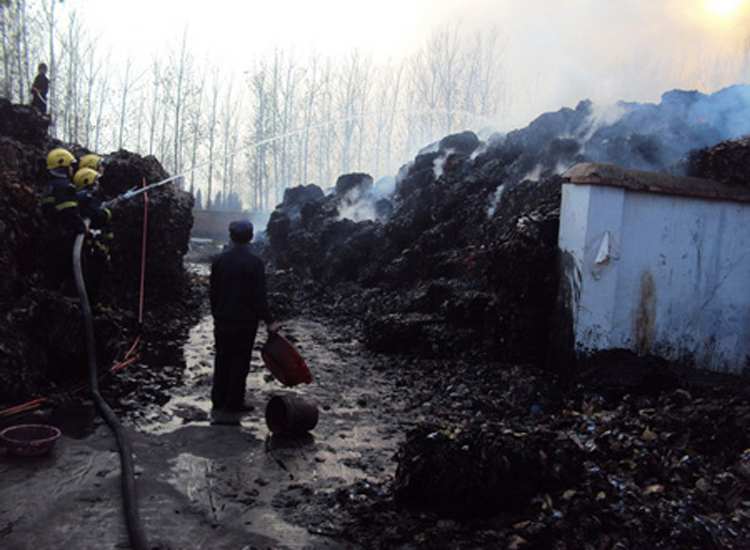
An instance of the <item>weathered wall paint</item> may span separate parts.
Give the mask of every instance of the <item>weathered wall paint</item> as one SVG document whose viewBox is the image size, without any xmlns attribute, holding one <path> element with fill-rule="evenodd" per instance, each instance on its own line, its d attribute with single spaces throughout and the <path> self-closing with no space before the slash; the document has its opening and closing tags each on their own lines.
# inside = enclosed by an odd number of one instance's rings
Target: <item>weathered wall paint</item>
<svg viewBox="0 0 750 550">
<path fill-rule="evenodd" d="M 750 371 L 750 204 L 638 192 L 617 187 L 580 184 L 564 184 L 562 197 L 559 248 L 573 259 L 564 275 L 569 283 L 577 285 L 571 308 L 576 350 L 580 352 L 622 348 L 643 354 L 652 353 L 669 359 L 694 361 L 697 366 L 714 370 L 738 373 Z"/>
</svg>

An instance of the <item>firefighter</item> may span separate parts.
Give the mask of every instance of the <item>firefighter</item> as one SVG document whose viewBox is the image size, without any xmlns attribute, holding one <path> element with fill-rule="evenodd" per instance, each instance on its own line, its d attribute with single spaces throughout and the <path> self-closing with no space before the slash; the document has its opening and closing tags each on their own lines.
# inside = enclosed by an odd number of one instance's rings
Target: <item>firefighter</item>
<svg viewBox="0 0 750 550">
<path fill-rule="evenodd" d="M 109 224 L 111 217 L 111 211 L 104 206 L 104 201 L 99 184 L 101 174 L 94 169 L 86 167 L 78 170 L 74 177 L 74 183 L 77 190 L 77 197 L 81 216 L 90 220 L 89 229 L 84 240 L 81 258 L 88 297 L 91 303 L 97 305 L 101 283 L 110 266 L 110 247 L 113 237 Z"/>
<path fill-rule="evenodd" d="M 43 210 L 48 220 L 56 225 L 60 225 L 77 234 L 85 231 L 85 227 L 78 208 L 77 192 L 72 180 L 77 167 L 77 162 L 74 156 L 67 150 L 63 148 L 54 148 L 47 156 L 48 181 L 44 191 L 44 195 L 42 200 Z"/>
<path fill-rule="evenodd" d="M 79 161 L 79 169 L 90 168 L 97 171 L 101 175 L 103 176 L 106 165 L 106 160 L 102 157 L 92 153 L 90 153 L 83 156 Z"/>
<path fill-rule="evenodd" d="M 65 148 L 56 148 L 48 153 L 46 161 L 48 173 L 48 181 L 45 187 L 42 200 L 42 210 L 52 229 L 47 235 L 48 257 L 50 261 L 49 282 L 53 289 L 60 290 L 68 296 L 76 296 L 72 258 L 72 251 L 76 236 L 86 231 L 86 226 L 80 213 L 77 191 L 71 180 L 77 165 L 75 157 Z"/>
<path fill-rule="evenodd" d="M 104 206 L 104 199 L 99 185 L 101 174 L 92 168 L 83 167 L 79 169 L 74 176 L 74 182 L 77 193 L 80 214 L 84 218 L 88 218 L 91 222 L 89 227 L 95 229 L 105 228 L 111 219 L 111 213 L 109 209 Z"/>
</svg>

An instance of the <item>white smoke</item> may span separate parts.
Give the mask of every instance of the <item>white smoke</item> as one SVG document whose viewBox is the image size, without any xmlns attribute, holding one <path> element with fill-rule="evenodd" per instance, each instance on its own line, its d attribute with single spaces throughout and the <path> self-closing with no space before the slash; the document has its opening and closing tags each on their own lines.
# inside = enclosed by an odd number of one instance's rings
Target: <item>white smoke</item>
<svg viewBox="0 0 750 550">
<path fill-rule="evenodd" d="M 627 114 L 627 110 L 624 104 L 620 102 L 612 104 L 601 104 L 594 102 L 591 105 L 591 112 L 587 121 L 587 130 L 585 134 L 578 139 L 582 146 L 601 128 L 616 124 L 621 118 Z"/>
<path fill-rule="evenodd" d="M 444 173 L 444 168 L 448 155 L 442 155 L 435 158 L 433 162 L 433 170 L 435 179 L 439 179 Z"/>
<path fill-rule="evenodd" d="M 522 178 L 522 180 L 527 180 L 537 182 L 541 177 L 543 169 L 543 165 L 541 163 L 537 163 L 535 167 Z"/>
<path fill-rule="evenodd" d="M 392 195 L 395 189 L 396 183 L 396 179 L 392 176 L 385 176 L 376 181 L 372 189 L 372 193 L 375 197 L 380 198 L 393 196 Z"/>
<path fill-rule="evenodd" d="M 361 189 L 355 187 L 349 190 L 342 198 L 339 204 L 339 220 L 346 219 L 357 222 L 369 220 L 376 220 L 377 218 L 375 207 L 372 194 L 367 193 L 363 193 Z"/>
<path fill-rule="evenodd" d="M 339 219 L 346 219 L 357 222 L 364 221 L 373 221 L 377 219 L 374 204 L 366 201 L 359 201 L 361 202 L 339 208 Z"/>
<path fill-rule="evenodd" d="M 490 219 L 493 217 L 499 206 L 503 194 L 504 188 L 504 184 L 500 184 L 494 193 L 487 210 L 487 218 Z"/>
</svg>

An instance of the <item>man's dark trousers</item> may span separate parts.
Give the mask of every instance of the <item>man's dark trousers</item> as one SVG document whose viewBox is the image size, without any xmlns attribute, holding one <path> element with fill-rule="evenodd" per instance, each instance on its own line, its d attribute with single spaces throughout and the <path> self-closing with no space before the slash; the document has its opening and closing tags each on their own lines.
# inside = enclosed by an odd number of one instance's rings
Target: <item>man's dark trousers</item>
<svg viewBox="0 0 750 550">
<path fill-rule="evenodd" d="M 246 380 L 249 370 L 252 352 L 259 324 L 257 320 L 253 322 L 231 323 L 215 321 L 215 345 L 214 378 L 212 390 L 212 401 L 214 409 L 239 410 L 243 407 L 246 387 Z"/>
</svg>

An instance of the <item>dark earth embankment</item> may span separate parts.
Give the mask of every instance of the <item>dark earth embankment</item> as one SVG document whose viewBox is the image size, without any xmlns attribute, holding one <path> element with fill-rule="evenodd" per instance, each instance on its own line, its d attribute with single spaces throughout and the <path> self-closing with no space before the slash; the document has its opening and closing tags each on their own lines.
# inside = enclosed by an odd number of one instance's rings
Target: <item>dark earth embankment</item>
<svg viewBox="0 0 750 550">
<path fill-rule="evenodd" d="M 79 157 L 88 151 L 74 144 L 64 144 L 46 139 L 45 121 L 29 107 L 14 105 L 0 99 L 0 235 L 0 269 L 4 274 L 0 288 L 0 348 L 0 403 L 6 407 L 63 390 L 85 378 L 86 366 L 83 326 L 79 305 L 53 290 L 59 282 L 50 278 L 49 256 L 53 253 L 55 228 L 41 215 L 40 196 L 47 178 L 45 166 L 46 153 L 54 147 L 63 146 Z M 100 368 L 104 369 L 123 357 L 139 333 L 144 331 L 145 341 L 170 340 L 183 334 L 190 319 L 197 320 L 192 284 L 183 264 L 192 224 L 193 197 L 168 183 L 149 192 L 147 206 L 142 195 L 113 206 L 112 229 L 116 237 L 112 246 L 112 264 L 106 273 L 95 320 Z M 119 151 L 109 155 L 109 165 L 101 183 L 108 200 L 132 188 L 163 180 L 168 175 L 155 158 Z M 147 220 L 145 253 L 148 261 L 145 279 L 141 277 L 141 259 L 143 250 L 144 216 Z M 143 294 L 146 318 L 139 324 L 139 298 Z"/>
</svg>

